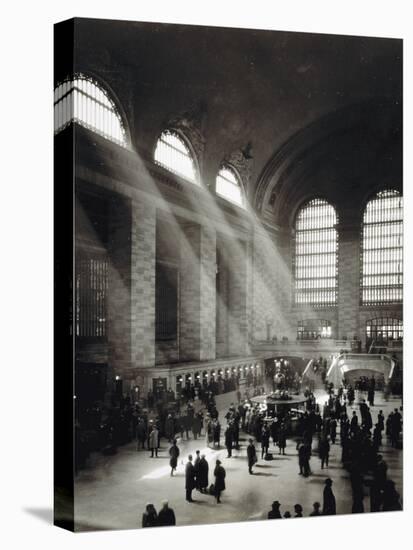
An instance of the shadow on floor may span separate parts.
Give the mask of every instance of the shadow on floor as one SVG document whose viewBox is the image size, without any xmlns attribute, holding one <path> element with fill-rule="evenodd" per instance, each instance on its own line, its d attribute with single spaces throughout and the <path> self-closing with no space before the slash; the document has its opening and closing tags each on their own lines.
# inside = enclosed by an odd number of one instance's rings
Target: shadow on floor
<svg viewBox="0 0 413 550">
<path fill-rule="evenodd" d="M 24 512 L 45 522 L 50 525 L 53 525 L 53 509 L 51 508 L 24 508 L 23 510 Z"/>
</svg>

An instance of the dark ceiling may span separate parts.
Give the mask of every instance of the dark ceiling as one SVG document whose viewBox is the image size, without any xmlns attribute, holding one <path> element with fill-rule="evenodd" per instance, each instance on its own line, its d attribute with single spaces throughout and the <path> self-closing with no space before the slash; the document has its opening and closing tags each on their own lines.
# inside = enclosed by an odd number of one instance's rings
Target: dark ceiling
<svg viewBox="0 0 413 550">
<path fill-rule="evenodd" d="M 203 131 L 206 139 L 204 177 L 210 184 L 223 155 L 252 141 L 254 161 L 252 187 L 270 159 L 292 135 L 325 115 L 363 101 L 382 99 L 400 105 L 402 89 L 402 40 L 269 31 L 84 19 L 75 19 L 75 69 L 101 77 L 112 89 L 124 109 L 135 146 L 151 149 L 164 122 L 170 115 L 177 114 L 200 100 L 206 102 L 207 114 Z M 64 76 L 56 73 L 57 80 Z"/>
</svg>

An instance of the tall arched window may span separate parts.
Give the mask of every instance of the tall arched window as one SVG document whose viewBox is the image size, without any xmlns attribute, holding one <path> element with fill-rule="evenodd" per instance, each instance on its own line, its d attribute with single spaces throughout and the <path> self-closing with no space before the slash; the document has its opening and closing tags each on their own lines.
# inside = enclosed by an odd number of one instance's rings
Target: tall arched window
<svg viewBox="0 0 413 550">
<path fill-rule="evenodd" d="M 127 142 L 125 128 L 121 117 L 113 101 L 105 90 L 93 79 L 84 75 L 77 75 L 62 82 L 54 90 L 54 129 L 56 134 L 71 122 L 75 121 L 108 139 L 123 146 L 127 146 Z"/>
<path fill-rule="evenodd" d="M 239 178 L 235 171 L 229 165 L 223 165 L 219 171 L 216 180 L 216 193 L 231 202 L 241 207 L 245 207 L 244 195 L 243 195 L 241 183 Z"/>
<path fill-rule="evenodd" d="M 189 147 L 181 136 L 177 132 L 170 130 L 165 130 L 158 139 L 154 155 L 155 161 L 169 170 L 186 179 L 194 183 L 199 184 L 199 180 L 197 167 L 195 159 Z"/>
<path fill-rule="evenodd" d="M 376 194 L 374 198 L 369 201 L 364 212 L 362 234 L 362 270 L 361 283 L 362 305 L 376 304 L 401 303 L 403 296 L 403 198 L 397 190 L 385 190 Z"/>
<path fill-rule="evenodd" d="M 336 228 L 337 218 L 335 208 L 323 199 L 317 198 L 310 201 L 299 210 L 295 224 L 295 259 L 294 263 L 295 285 L 295 305 L 322 307 L 337 305 L 337 249 L 338 245 Z"/>
</svg>

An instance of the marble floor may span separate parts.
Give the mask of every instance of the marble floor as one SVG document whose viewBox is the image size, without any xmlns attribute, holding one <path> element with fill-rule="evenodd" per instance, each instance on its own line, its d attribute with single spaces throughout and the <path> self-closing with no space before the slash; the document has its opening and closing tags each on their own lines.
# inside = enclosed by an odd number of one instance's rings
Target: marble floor
<svg viewBox="0 0 413 550">
<path fill-rule="evenodd" d="M 282 513 L 288 510 L 293 514 L 294 504 L 300 503 L 304 510 L 303 515 L 308 516 L 315 500 L 321 501 L 325 477 L 333 479 L 333 488 L 336 498 L 338 515 L 351 513 L 352 499 L 348 473 L 342 468 L 340 462 L 341 448 L 340 444 L 332 445 L 329 468 L 321 470 L 320 461 L 315 453 L 311 460 L 312 475 L 306 479 L 298 475 L 298 464 L 294 440 L 287 440 L 286 456 L 278 456 L 277 449 L 269 449 L 274 452 L 275 460 L 267 462 L 261 459 L 255 467 L 255 476 L 248 475 L 246 452 L 247 434 L 241 434 L 241 451 L 235 451 L 233 457 L 228 459 L 225 447 L 217 450 L 206 448 L 204 437 L 196 442 L 192 439 L 179 443 L 181 454 L 176 476 L 171 478 L 168 453 L 169 446 L 167 442 L 162 442 L 158 458 L 150 458 L 148 451 L 137 451 L 134 442 L 120 448 L 115 456 L 93 455 L 87 468 L 78 473 L 75 483 L 75 522 L 77 531 L 85 531 L 107 529 L 130 529 L 141 527 L 142 514 L 147 503 L 152 502 L 159 512 L 162 500 L 167 499 L 175 512 L 177 525 L 187 525 L 258 520 L 265 518 L 273 500 L 280 500 Z M 193 492 L 194 504 L 185 501 L 185 487 L 184 464 L 189 453 L 195 454 L 196 448 L 206 455 L 210 468 L 210 483 L 213 482 L 212 473 L 217 457 L 221 460 L 226 471 L 226 490 L 222 496 L 222 504 L 217 504 L 212 496 Z M 388 465 L 388 476 L 395 481 L 397 489 L 402 496 L 402 451 L 391 449 L 385 437 L 380 451 Z M 375 405 L 371 410 L 374 422 L 381 408 L 386 416 L 394 407 L 400 407 L 400 399 L 391 398 L 386 403 L 378 392 Z M 318 403 L 323 404 L 326 398 L 325 393 L 319 390 L 317 397 Z M 369 511 L 369 498 L 365 497 L 365 509 Z M 353 409 L 358 411 L 357 398 Z"/>
</svg>

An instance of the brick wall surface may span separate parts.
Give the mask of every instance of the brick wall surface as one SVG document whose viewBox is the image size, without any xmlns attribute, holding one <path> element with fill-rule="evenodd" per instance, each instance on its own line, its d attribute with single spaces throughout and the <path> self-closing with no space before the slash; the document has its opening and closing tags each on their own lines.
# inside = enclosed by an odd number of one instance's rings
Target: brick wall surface
<svg viewBox="0 0 413 550">
<path fill-rule="evenodd" d="M 156 239 L 156 208 L 147 201 L 134 201 L 132 209 L 131 252 L 131 317 L 132 361 L 133 367 L 149 367 L 155 365 L 155 309 Z"/>
</svg>

